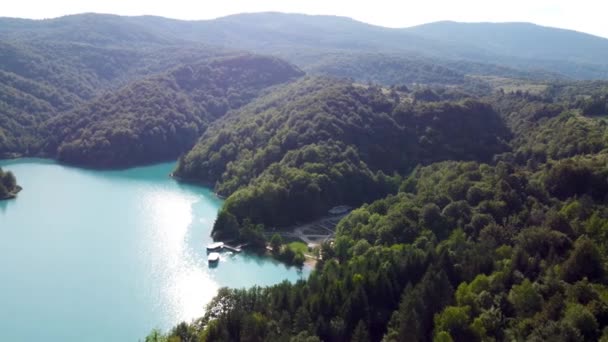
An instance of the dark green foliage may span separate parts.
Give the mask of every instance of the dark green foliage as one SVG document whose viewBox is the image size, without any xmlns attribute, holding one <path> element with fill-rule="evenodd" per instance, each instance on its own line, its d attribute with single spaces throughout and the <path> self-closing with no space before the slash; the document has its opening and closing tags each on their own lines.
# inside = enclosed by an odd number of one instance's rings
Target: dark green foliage
<svg viewBox="0 0 608 342">
<path fill-rule="evenodd" d="M 594 242 L 585 237 L 581 237 L 575 244 L 574 249 L 569 257 L 562 266 L 562 275 L 563 279 L 569 282 L 575 282 L 584 278 L 594 282 L 605 282 L 605 269 L 603 257 Z"/>
<path fill-rule="evenodd" d="M 443 162 L 417 168 L 401 185 L 402 192 L 371 203 L 354 210 L 340 222 L 333 246 L 324 245 L 322 266 L 306 281 L 293 285 L 284 284 L 261 290 L 264 303 L 244 308 L 237 306 L 220 315 L 207 315 L 198 336 L 208 341 L 217 338 L 234 339 L 237 335 L 211 335 L 218 331 L 231 332 L 247 328 L 253 311 L 263 325 L 259 331 L 264 340 L 278 341 L 282 338 L 268 329 L 305 338 L 317 336 L 322 340 L 344 340 L 368 337 L 372 341 L 421 341 L 550 340 L 595 341 L 608 325 L 608 288 L 605 284 L 605 233 L 608 221 L 603 197 L 588 192 L 558 197 L 569 183 L 547 182 L 555 166 L 544 165 L 535 170 L 502 161 L 493 166 L 474 162 Z M 603 172 L 605 154 L 558 161 L 566 165 L 584 165 L 592 175 Z M 249 304 L 261 295 L 252 293 L 232 292 Z M 287 320 L 281 317 L 285 312 L 296 313 Z M 209 308 L 219 308 L 215 303 Z"/>
<path fill-rule="evenodd" d="M 179 324 L 166 335 L 154 331 L 146 340 L 261 341 L 593 341 L 608 336 L 608 293 L 605 258 L 608 253 L 607 164 L 606 83 L 559 81 L 561 72 L 576 78 L 607 77 L 605 41 L 575 33 L 517 24 L 493 25 L 440 23 L 404 30 L 378 28 L 342 18 L 265 13 L 230 17 L 207 22 L 183 22 L 151 17 L 127 18 L 91 14 L 38 22 L 0 18 L 0 156 L 47 154 L 68 162 L 98 167 L 135 165 L 182 156 L 174 173 L 181 178 L 210 184 L 227 199 L 215 222 L 214 236 L 242 240 L 261 250 L 267 245 L 266 229 L 301 223 L 326 214 L 333 205 L 347 204 L 356 208 L 339 222 L 334 240 L 320 245 L 321 259 L 309 279 L 294 284 L 284 283 L 267 288 L 221 289 L 200 321 Z M 355 82 L 316 77 L 301 77 L 300 70 L 281 60 L 197 45 L 202 41 L 279 55 L 313 73 L 353 78 Z M 300 265 L 303 252 L 283 247 L 276 235 L 270 241 L 278 258 Z M 12 174 L 0 172 L 0 197 L 11 197 L 20 189 Z M 554 44 L 560 36 L 573 44 Z M 495 35 L 495 27 L 504 28 L 504 34 Z M 356 82 L 380 82 L 390 87 Z M 466 40 L 466 49 L 453 41 Z"/>
<path fill-rule="evenodd" d="M 21 191 L 21 187 L 17 185 L 17 181 L 15 175 L 10 171 L 4 171 L 0 167 L 0 200 L 9 199 L 15 197 L 17 192 Z"/>
<path fill-rule="evenodd" d="M 546 121 L 541 124 L 540 129 L 523 138 L 522 145 L 516 152 L 518 160 L 524 160 L 535 159 L 541 162 L 549 158 L 556 159 L 571 157 L 576 155 L 597 153 L 608 147 L 608 142 L 606 138 L 607 131 L 606 126 L 600 122 L 590 120 L 573 113 L 564 113 L 558 117 Z"/>
<path fill-rule="evenodd" d="M 43 154 L 44 137 L 46 132 L 39 128 L 45 121 L 59 114 L 78 107 L 107 91 L 112 91 L 135 79 L 162 72 L 181 64 L 190 64 L 216 56 L 226 55 L 225 50 L 207 48 L 196 45 L 189 47 L 171 46 L 168 41 L 143 40 L 135 42 L 125 42 L 120 40 L 126 35 L 124 31 L 112 32 L 114 41 L 97 40 L 91 31 L 96 28 L 70 28 L 66 35 L 58 34 L 36 39 L 38 33 L 48 34 L 54 31 L 62 31 L 57 26 L 52 29 L 29 32 L 27 27 L 36 28 L 36 23 L 15 28 L 8 27 L 2 32 L 14 37 L 2 40 L 0 49 L 0 156 L 38 155 Z M 102 26 L 96 30 L 104 30 Z"/>
<path fill-rule="evenodd" d="M 320 216 L 333 206 L 341 204 L 357 205 L 379 198 L 396 191 L 396 178 L 387 175 L 406 172 L 419 163 L 429 163 L 444 159 L 466 159 L 491 160 L 494 154 L 504 151 L 506 146 L 502 139 L 508 139 L 508 131 L 490 106 L 476 101 L 420 103 L 411 104 L 404 94 L 387 97 L 382 88 L 357 86 L 350 83 L 321 78 L 306 78 L 276 90 L 269 95 L 224 118 L 213 125 L 194 148 L 179 163 L 175 173 L 182 178 L 214 184 L 217 192 L 229 196 L 224 207 L 241 222 L 246 218 L 266 226 L 285 226 Z M 227 231 L 222 224 L 223 220 L 217 220 L 214 230 L 218 238 Z"/>
<path fill-rule="evenodd" d="M 608 192 L 608 169 L 605 156 L 598 158 L 580 158 L 558 161 L 549 165 L 544 182 L 549 193 L 561 199 L 566 199 L 573 196 L 589 195 L 595 199 L 601 200 L 605 199 Z"/>
<path fill-rule="evenodd" d="M 312 275 L 308 281 L 294 284 L 284 283 L 268 288 L 254 288 L 247 290 L 222 290 L 210 306 L 207 315 L 202 319 L 204 330 L 199 330 L 198 335 L 209 341 L 220 340 L 238 340 L 245 337 L 263 341 L 275 341 L 284 340 L 290 336 L 295 336 L 295 341 L 306 340 L 315 340 L 313 336 L 317 336 L 322 340 L 378 340 L 382 335 L 391 313 L 396 308 L 401 290 L 407 282 L 417 282 L 426 268 L 429 255 L 427 251 L 407 247 L 383 248 L 378 247 L 370 250 L 361 256 L 341 265 L 329 259 L 324 266 L 324 272 Z M 363 273 L 359 271 L 372 269 L 376 271 Z"/>
<path fill-rule="evenodd" d="M 529 280 L 525 279 L 521 285 L 514 285 L 509 293 L 509 301 L 513 306 L 518 315 L 522 317 L 529 317 L 542 308 L 542 304 L 543 298 L 539 292 Z"/>
<path fill-rule="evenodd" d="M 433 324 L 433 318 L 443 307 L 449 303 L 453 294 L 453 289 L 444 271 L 439 271 L 433 268 L 429 268 L 425 275 L 415 287 L 408 285 L 402 294 L 399 309 L 393 313 L 392 317 L 385 336 L 388 341 L 421 341 L 430 340 Z"/>
<path fill-rule="evenodd" d="M 110 15 L 86 14 L 39 21 L 2 18 L 0 33 L 0 131 L 0 155 L 55 155 L 57 151 L 44 149 L 45 141 L 41 141 L 39 126 L 53 116 L 76 108 L 108 91 L 114 91 L 134 80 L 167 71 L 179 65 L 195 65 L 212 57 L 235 54 L 227 50 L 202 44 L 212 44 L 276 55 L 298 65 L 308 72 L 392 84 L 462 85 L 470 92 L 478 94 L 491 92 L 488 83 L 479 78 L 464 75 L 485 75 L 529 79 L 558 79 L 560 71 L 571 74 L 576 78 L 588 78 L 591 69 L 594 77 L 605 74 L 606 67 L 601 53 L 593 54 L 598 60 L 587 60 L 588 56 L 572 61 L 572 50 L 564 55 L 563 44 L 549 44 L 542 49 L 559 50 L 558 59 L 549 63 L 557 55 L 552 54 L 541 57 L 528 55 L 529 47 L 518 46 L 519 39 L 505 41 L 503 35 L 495 36 L 489 49 L 487 40 L 469 39 L 465 47 L 441 39 L 429 38 L 428 27 L 434 27 L 433 32 L 441 36 L 442 24 L 404 30 L 379 28 L 344 18 L 266 13 L 234 16 L 212 21 L 178 21 L 155 17 L 122 17 Z M 605 42 L 578 33 L 535 27 L 525 27 L 535 34 L 566 38 L 581 43 L 581 51 L 600 51 Z M 585 113 L 598 116 L 605 93 L 594 92 L 591 99 L 578 97 Z M 74 162 L 83 158 L 73 146 L 74 141 L 68 141 L 64 156 Z M 518 34 L 518 30 L 506 25 L 490 25 L 492 30 L 501 27 L 509 32 L 509 36 Z M 101 148 L 96 139 L 85 148 L 96 152 Z M 569 94 L 568 85 L 560 85 L 559 94 Z M 534 41 L 534 51 L 545 41 Z M 91 109 L 86 105 L 78 111 L 86 113 Z M 476 27 L 465 33 L 476 35 Z M 537 68 L 551 69 L 556 72 L 542 71 Z M 499 47 L 510 53 L 498 52 Z"/>
<path fill-rule="evenodd" d="M 270 246 L 272 249 L 273 254 L 278 255 L 281 253 L 281 249 L 283 244 L 283 240 L 279 234 L 276 233 L 272 235 L 270 242 Z"/>
<path fill-rule="evenodd" d="M 586 117 L 582 115 L 584 108 L 584 101 L 580 100 L 606 88 L 605 82 L 573 82 L 552 84 L 539 95 L 531 95 L 527 93 L 498 93 L 487 99 L 505 120 L 507 124 L 514 133 L 514 138 L 511 144 L 513 148 L 512 153 L 507 153 L 504 159 L 533 167 L 543 163 L 550 159 L 560 159 L 589 154 L 596 154 L 608 148 L 608 133 L 606 123 L 601 119 Z"/>
<path fill-rule="evenodd" d="M 210 123 L 230 110 L 244 105 L 267 87 L 300 75 L 298 70 L 278 59 L 247 55 L 217 59 L 203 63 L 180 67 L 165 74 L 138 81 L 113 93 L 101 97 L 69 113 L 58 116 L 49 121 L 45 128 L 48 135 L 46 150 L 51 154 L 56 151 L 58 159 L 67 162 L 99 167 L 110 167 L 134 165 L 175 158 L 189 149 Z"/>
<path fill-rule="evenodd" d="M 608 94 L 601 95 L 595 95 L 589 99 L 583 100 L 582 107 L 582 114 L 589 116 L 603 116 L 608 115 Z"/>
<path fill-rule="evenodd" d="M 41 142 L 39 137 L 35 136 L 37 127 L 45 120 L 56 114 L 58 110 L 67 109 L 76 104 L 78 100 L 74 95 L 59 91 L 45 84 L 30 80 L 9 72 L 0 70 L 0 157 L 11 156 L 39 150 Z"/>
<path fill-rule="evenodd" d="M 381 174 L 374 175 L 359 159 L 355 152 L 351 149 L 344 152 L 340 145 L 308 145 L 300 153 L 313 158 L 301 164 L 291 165 L 287 155 L 281 163 L 272 165 L 248 186 L 238 190 L 228 198 L 224 205 L 225 209 L 239 219 L 249 218 L 254 222 L 259 222 L 269 226 L 285 226 L 295 222 L 301 222 L 325 214 L 332 206 L 345 203 L 354 205 L 383 196 L 397 188 L 394 180 Z M 219 233 L 224 231 L 224 227 L 216 224 L 213 230 Z"/>
<path fill-rule="evenodd" d="M 350 78 L 360 82 L 370 82 L 388 85 L 421 84 L 434 85 L 432 84 L 447 85 L 464 84 L 466 80 L 464 74 L 452 69 L 420 59 L 406 57 L 377 54 L 329 54 L 319 59 L 316 63 L 307 66 L 306 70 L 311 73 L 329 75 L 344 78 Z"/>
</svg>

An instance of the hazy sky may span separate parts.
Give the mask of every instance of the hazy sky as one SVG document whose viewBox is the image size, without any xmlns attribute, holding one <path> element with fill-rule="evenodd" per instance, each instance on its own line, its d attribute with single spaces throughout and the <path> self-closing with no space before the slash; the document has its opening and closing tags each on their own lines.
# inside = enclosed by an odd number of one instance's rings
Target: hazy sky
<svg viewBox="0 0 608 342">
<path fill-rule="evenodd" d="M 504 0 L 500 1 L 488 0 L 378 0 L 367 1 L 351 0 L 182 0 L 161 1 L 155 0 L 8 0 L 0 8 L 0 16 L 31 18 L 50 18 L 68 14 L 87 12 L 110 13 L 124 15 L 136 15 L 149 14 L 181 19 L 209 19 L 236 13 L 247 12 L 273 11 L 339 15 L 378 25 L 393 27 L 405 27 L 440 20 L 450 20 L 471 22 L 486 21 L 496 22 L 515 21 L 533 22 L 542 25 L 566 28 L 608 37 L 608 25 L 605 20 L 608 9 L 608 3 L 604 0 Z"/>
</svg>

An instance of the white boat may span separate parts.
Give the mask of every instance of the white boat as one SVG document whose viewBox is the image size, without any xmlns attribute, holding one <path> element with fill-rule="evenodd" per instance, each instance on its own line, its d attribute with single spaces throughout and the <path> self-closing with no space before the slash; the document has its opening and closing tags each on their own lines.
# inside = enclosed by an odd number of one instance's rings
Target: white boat
<svg viewBox="0 0 608 342">
<path fill-rule="evenodd" d="M 215 252 L 208 254 L 208 261 L 210 264 L 214 263 L 218 263 L 220 259 L 220 254 Z"/>
<path fill-rule="evenodd" d="M 212 251 L 216 250 L 221 249 L 224 247 L 224 243 L 222 242 L 214 242 L 216 243 L 212 243 L 206 246 L 208 251 Z"/>
</svg>

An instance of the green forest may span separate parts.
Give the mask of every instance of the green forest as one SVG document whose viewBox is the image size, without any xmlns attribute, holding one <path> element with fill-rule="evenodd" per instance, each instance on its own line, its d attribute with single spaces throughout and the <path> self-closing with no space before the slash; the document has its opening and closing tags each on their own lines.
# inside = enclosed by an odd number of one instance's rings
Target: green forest
<svg viewBox="0 0 608 342">
<path fill-rule="evenodd" d="M 214 224 L 212 237 L 264 250 L 269 244 L 278 259 L 301 265 L 306 251 L 319 257 L 309 279 L 246 289 L 221 288 L 200 319 L 180 324 L 167 331 L 153 330 L 144 340 L 153 341 L 608 341 L 608 80 L 608 41 L 585 34 L 524 24 L 464 24 L 443 22 L 404 29 L 382 28 L 339 17 L 265 13 L 233 16 L 211 21 L 181 21 L 162 18 L 86 14 L 39 21 L 0 18 L 0 158 L 43 157 L 74 165 L 99 169 L 115 169 L 178 160 L 172 175 L 179 181 L 203 184 L 225 199 Z M 326 216 L 330 208 L 341 205 L 354 209 L 337 223 L 335 236 L 312 252 L 294 241 L 282 242 L 277 233 Z M 13 172 L 0 170 L 0 199 L 12 198 L 21 190 Z"/>
<path fill-rule="evenodd" d="M 297 129 L 299 111 L 279 105 L 282 94 L 271 108 L 255 102 L 244 109 L 238 120 L 228 120 L 215 136 L 204 139 L 180 162 L 181 171 L 204 176 L 229 196 L 214 228 L 243 234 L 249 227 L 239 229 L 239 217 L 246 217 L 246 225 L 256 222 L 279 224 L 288 222 L 293 215 L 314 215 L 314 205 L 335 204 L 330 196 L 343 184 L 330 178 L 334 174 L 354 178 L 343 169 L 357 162 L 369 176 L 344 185 L 343 191 L 362 190 L 360 198 L 347 193 L 348 198 L 364 203 L 339 222 L 335 239 L 321 247 L 322 259 L 308 280 L 262 288 L 222 289 L 202 318 L 190 324 L 179 324 L 165 335 L 154 330 L 147 341 L 371 341 L 587 341 L 608 340 L 608 280 L 607 276 L 608 188 L 608 133 L 603 116 L 586 114 L 587 104 L 599 97 L 588 96 L 589 84 L 539 94 L 499 92 L 479 100 L 422 102 L 405 93 L 383 97 L 380 89 L 334 84 L 357 100 L 355 109 L 331 111 L 331 105 L 315 99 L 325 111 L 312 110 L 327 116 L 324 128 L 332 131 Z M 250 152 L 231 154 L 230 144 L 237 144 L 226 131 L 228 127 L 252 130 L 270 146 L 276 141 L 272 159 L 257 157 Z M 290 196 L 291 187 L 315 184 L 306 209 L 281 216 L 301 199 Z M 363 118 L 373 120 L 365 125 L 374 133 L 373 121 L 378 121 L 377 134 L 348 136 L 357 126 L 345 129 L 350 122 L 364 124 Z M 399 146 L 393 150 L 383 150 L 383 163 L 372 159 L 377 153 L 365 153 L 375 146 Z M 287 137 L 287 126 L 297 132 L 286 154 L 280 131 Z M 325 143 L 300 146 L 307 133 L 316 132 L 315 142 L 327 137 Z M 459 120 L 442 124 L 444 109 Z M 303 84 L 288 90 L 307 107 L 305 98 L 296 93 Z M 235 146 L 238 152 L 256 144 L 253 139 Z M 331 99 L 346 106 L 355 106 L 332 93 Z M 301 196 L 311 189 L 310 185 L 293 193 Z M 381 191 L 364 187 L 366 183 L 380 185 Z M 466 121 L 470 114 L 478 126 Z M 302 121 L 313 125 L 315 117 Z M 238 173 L 240 163 L 247 172 Z M 422 143 L 427 137 L 435 144 Z M 356 145 L 361 138 L 372 139 Z M 389 142 L 395 136 L 405 139 Z M 266 210 L 281 208 L 279 213 Z"/>
<path fill-rule="evenodd" d="M 406 174 L 418 164 L 425 164 L 448 159 L 491 161 L 494 155 L 506 151 L 509 132 L 497 113 L 487 104 L 471 99 L 429 102 L 418 99 L 423 92 L 411 92 L 387 91 L 377 86 L 360 86 L 344 81 L 314 77 L 302 79 L 279 89 L 221 120 L 204 134 L 197 145 L 179 161 L 175 174 L 181 178 L 215 185 L 215 190 L 221 195 L 228 197 L 215 225 L 214 233 L 217 238 L 232 238 L 238 235 L 239 225 L 247 219 L 254 224 L 262 224 L 267 227 L 282 227 L 318 217 L 334 206 L 344 204 L 355 206 L 383 197 L 397 190 L 401 176 Z"/>
<path fill-rule="evenodd" d="M 41 128 L 46 137 L 43 148 L 51 155 L 55 154 L 60 161 L 82 165 L 100 167 L 119 167 L 175 159 L 190 148 L 211 122 L 233 109 L 243 106 L 266 88 L 302 74 L 298 69 L 278 59 L 252 55 L 243 55 L 215 59 L 199 64 L 181 66 L 166 73 L 134 82 L 117 91 L 103 95 L 84 105 L 48 120 Z"/>
</svg>

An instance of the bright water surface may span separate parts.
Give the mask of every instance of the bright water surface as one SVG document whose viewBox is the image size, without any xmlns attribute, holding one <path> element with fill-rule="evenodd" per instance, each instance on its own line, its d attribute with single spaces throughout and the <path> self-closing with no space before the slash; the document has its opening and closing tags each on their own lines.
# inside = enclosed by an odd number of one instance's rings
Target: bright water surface
<svg viewBox="0 0 608 342">
<path fill-rule="evenodd" d="M 243 287 L 274 284 L 286 280 L 295 281 L 309 274 L 307 268 L 302 272 L 269 259 L 245 254 L 230 256 L 224 253 L 218 267 L 210 269 L 207 264 L 205 245 L 211 241 L 209 234 L 221 203 L 208 188 L 181 184 L 167 177 L 174 164 L 168 163 L 120 171 L 93 171 L 60 165 L 52 161 L 37 159 L 0 161 L 0 167 L 14 172 L 23 190 L 16 200 L 0 201 L 0 341 L 141 341 L 152 328 L 167 329 L 181 321 L 189 321 L 204 314 L 204 305 L 210 301 L 220 286 Z"/>
</svg>

